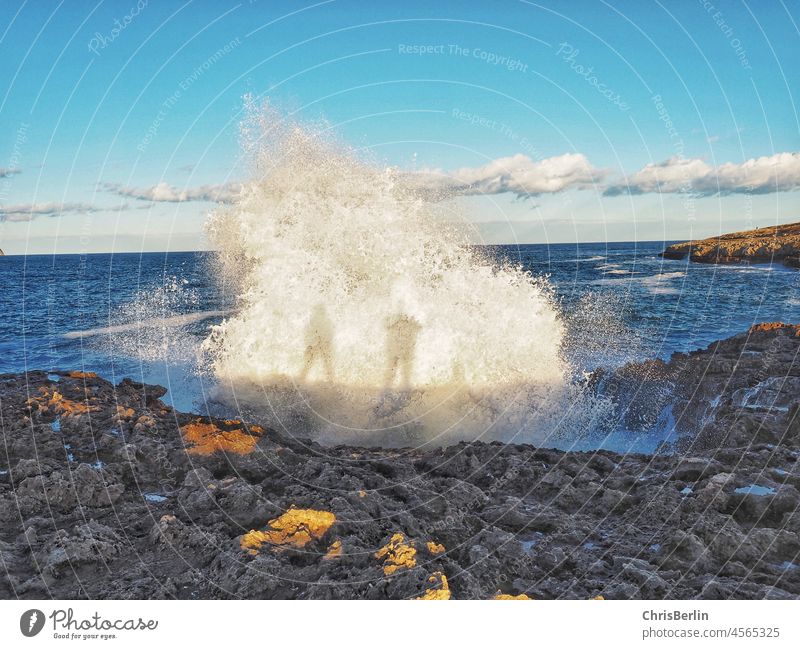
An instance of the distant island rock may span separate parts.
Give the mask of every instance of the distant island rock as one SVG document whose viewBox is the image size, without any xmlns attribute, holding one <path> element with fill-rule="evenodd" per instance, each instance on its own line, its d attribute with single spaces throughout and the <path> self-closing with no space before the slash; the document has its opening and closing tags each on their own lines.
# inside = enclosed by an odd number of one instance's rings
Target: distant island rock
<svg viewBox="0 0 800 649">
<path fill-rule="evenodd" d="M 668 259 L 683 259 L 688 256 L 691 261 L 702 263 L 735 264 L 780 263 L 793 268 L 800 268 L 800 223 L 788 224 L 726 234 L 705 239 L 689 241 L 668 246 L 661 255 Z"/>
</svg>

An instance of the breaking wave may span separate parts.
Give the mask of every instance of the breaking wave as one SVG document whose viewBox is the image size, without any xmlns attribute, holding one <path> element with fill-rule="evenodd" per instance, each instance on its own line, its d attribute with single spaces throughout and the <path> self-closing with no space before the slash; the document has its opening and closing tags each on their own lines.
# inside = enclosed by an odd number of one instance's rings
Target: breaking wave
<svg viewBox="0 0 800 649">
<path fill-rule="evenodd" d="M 202 301 L 196 291 L 186 288 L 187 280 L 169 276 L 159 285 L 138 291 L 132 300 L 123 304 L 109 314 L 108 326 L 68 332 L 64 334 L 64 339 L 81 339 L 116 356 L 122 356 L 144 362 L 177 363 L 195 365 L 198 359 L 198 339 L 194 332 L 194 325 L 218 320 L 230 311 L 222 309 L 201 309 Z"/>
<path fill-rule="evenodd" d="M 301 436 L 312 436 L 325 443 L 397 446 L 481 438 L 538 443 L 594 426 L 603 411 L 571 381 L 572 373 L 562 349 L 566 332 L 547 282 L 518 267 L 500 263 L 470 246 L 453 203 L 421 189 L 402 171 L 365 162 L 346 147 L 311 128 L 281 120 L 274 111 L 252 108 L 243 128 L 243 141 L 252 165 L 252 177 L 233 204 L 219 208 L 207 219 L 207 234 L 217 249 L 220 280 L 237 287 L 239 299 L 233 315 L 214 328 L 202 346 L 219 383 L 215 401 Z"/>
<path fill-rule="evenodd" d="M 180 328 L 190 324 L 218 316 L 225 316 L 229 311 L 217 310 L 210 310 L 176 315 L 137 320 L 123 324 L 111 325 L 103 327 L 72 331 L 63 334 L 64 339 L 78 339 L 102 336 L 112 336 L 119 334 L 151 329 L 165 329 Z"/>
</svg>

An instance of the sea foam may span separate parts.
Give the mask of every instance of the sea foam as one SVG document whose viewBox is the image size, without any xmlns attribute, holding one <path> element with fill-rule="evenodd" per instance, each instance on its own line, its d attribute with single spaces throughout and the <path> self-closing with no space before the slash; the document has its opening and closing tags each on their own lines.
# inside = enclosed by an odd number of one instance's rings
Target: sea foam
<svg viewBox="0 0 800 649">
<path fill-rule="evenodd" d="M 465 236 L 453 202 L 416 185 L 411 175 L 363 161 L 346 147 L 319 134 L 321 130 L 286 122 L 268 108 L 252 111 L 243 129 L 245 148 L 251 159 L 252 177 L 236 201 L 210 214 L 206 233 L 218 250 L 219 277 L 239 290 L 235 313 L 216 326 L 203 345 L 219 384 L 215 399 L 296 435 L 313 436 L 326 443 L 352 443 L 397 446 L 480 438 L 540 442 L 569 429 L 590 427 L 596 410 L 579 403 L 562 350 L 564 328 L 547 282 L 518 267 L 501 264 L 476 250 Z"/>
</svg>

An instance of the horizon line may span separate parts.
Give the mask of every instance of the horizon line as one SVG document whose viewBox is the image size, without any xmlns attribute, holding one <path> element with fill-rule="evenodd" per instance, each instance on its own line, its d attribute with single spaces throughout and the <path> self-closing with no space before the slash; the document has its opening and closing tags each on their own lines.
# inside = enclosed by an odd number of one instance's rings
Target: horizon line
<svg viewBox="0 0 800 649">
<path fill-rule="evenodd" d="M 78 252 L 28 253 L 4 253 L 0 257 L 59 256 L 80 256 L 103 255 L 162 254 L 160 255 L 194 253 L 216 253 L 217 249 L 181 249 L 179 250 L 167 250 L 137 251 L 132 250 L 112 251 Z M 684 242 L 689 239 L 657 239 L 653 240 L 578 241 L 577 242 L 567 241 L 541 242 L 507 243 L 478 243 L 469 245 L 476 247 L 502 247 L 529 246 L 572 245 L 576 246 L 585 245 L 607 245 L 628 243 L 641 244 L 655 243 L 668 244 Z"/>
</svg>

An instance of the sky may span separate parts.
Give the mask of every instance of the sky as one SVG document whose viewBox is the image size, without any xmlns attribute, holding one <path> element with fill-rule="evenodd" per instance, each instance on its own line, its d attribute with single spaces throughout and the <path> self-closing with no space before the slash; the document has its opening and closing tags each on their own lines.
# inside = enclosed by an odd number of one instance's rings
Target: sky
<svg viewBox="0 0 800 649">
<path fill-rule="evenodd" d="M 230 201 L 249 172 L 242 161 L 239 133 L 246 95 L 267 101 L 295 120 L 328 124 L 337 137 L 375 164 L 395 166 L 446 188 L 472 227 L 477 243 L 677 240 L 800 220 L 800 117 L 800 6 L 797 1 L 743 2 L 718 0 L 529 2 L 520 0 L 365 2 L 346 0 L 159 0 L 3 0 L 0 7 L 0 246 L 8 255 L 205 249 L 203 222 L 218 203 Z"/>
</svg>

